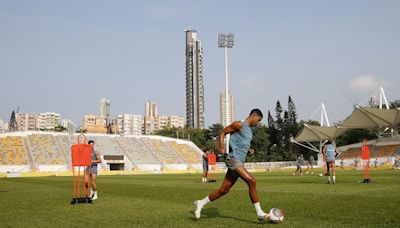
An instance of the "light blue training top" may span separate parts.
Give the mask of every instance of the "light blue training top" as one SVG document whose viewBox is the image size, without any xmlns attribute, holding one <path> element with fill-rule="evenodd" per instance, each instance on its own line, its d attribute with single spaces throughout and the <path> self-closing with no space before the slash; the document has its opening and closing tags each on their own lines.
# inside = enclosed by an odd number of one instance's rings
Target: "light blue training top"
<svg viewBox="0 0 400 228">
<path fill-rule="evenodd" d="M 253 135 L 252 129 L 251 128 L 247 123 L 246 121 L 241 121 L 242 125 L 242 128 L 238 131 L 231 134 L 229 142 L 230 151 L 228 155 L 227 154 L 227 158 L 233 158 L 238 160 L 242 162 L 243 163 L 245 162 Z"/>
<path fill-rule="evenodd" d="M 97 159 L 96 153 L 93 146 L 92 149 L 92 161 L 94 160 L 98 160 Z M 98 164 L 97 163 L 92 163 L 92 168 L 96 167 L 96 169 Z"/>
<path fill-rule="evenodd" d="M 336 150 L 335 152 L 335 147 L 331 144 L 327 144 L 326 147 L 326 160 L 329 161 L 335 160 Z"/>
</svg>

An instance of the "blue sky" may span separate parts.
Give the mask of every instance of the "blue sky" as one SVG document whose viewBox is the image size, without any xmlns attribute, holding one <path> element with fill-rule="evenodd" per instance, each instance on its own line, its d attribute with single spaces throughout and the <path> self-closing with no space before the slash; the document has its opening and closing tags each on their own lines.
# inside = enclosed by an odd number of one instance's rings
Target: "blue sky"
<svg viewBox="0 0 400 228">
<path fill-rule="evenodd" d="M 273 110 L 278 99 L 286 106 L 287 96 L 292 95 L 301 119 L 312 117 L 319 119 L 318 115 L 312 115 L 321 102 L 325 103 L 332 120 L 347 116 L 351 112 L 353 103 L 365 103 L 368 97 L 381 86 L 385 88 L 389 99 L 400 99 L 400 63 L 400 1 L 392 0 L 377 1 L 359 0 L 320 1 L 316 0 L 290 1 L 131 1 L 52 1 L 48 0 L 28 1 L 1 1 L 0 3 L 0 117 L 8 122 L 11 111 L 19 106 L 21 112 L 39 112 L 54 111 L 80 125 L 83 114 L 99 113 L 99 101 L 103 96 L 111 99 L 111 111 L 113 116 L 122 113 L 144 113 L 144 103 L 149 100 L 156 101 L 160 114 L 177 114 L 185 117 L 185 29 L 196 29 L 204 48 L 204 71 L 206 124 L 210 125 L 219 121 L 219 94 L 224 88 L 223 50 L 217 47 L 217 36 L 219 32 L 234 32 L 237 40 L 234 48 L 229 50 L 230 87 L 236 101 L 236 119 L 244 118 L 251 108 L 257 107 L 264 111 Z"/>
</svg>

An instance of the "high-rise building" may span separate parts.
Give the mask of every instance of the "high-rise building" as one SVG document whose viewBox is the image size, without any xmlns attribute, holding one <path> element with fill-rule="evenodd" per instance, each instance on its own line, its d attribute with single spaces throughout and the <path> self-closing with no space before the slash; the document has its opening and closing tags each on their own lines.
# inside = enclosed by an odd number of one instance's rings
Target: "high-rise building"
<svg viewBox="0 0 400 228">
<path fill-rule="evenodd" d="M 172 115 L 168 117 L 168 123 L 169 127 L 174 128 L 184 128 L 184 117 L 182 116 L 176 116 Z"/>
<path fill-rule="evenodd" d="M 145 114 L 143 124 L 144 125 L 143 128 L 144 129 L 143 133 L 147 135 L 150 134 L 154 133 L 154 132 L 156 129 L 156 119 L 158 115 L 158 111 L 155 103 L 151 101 L 147 101 L 145 105 Z"/>
<path fill-rule="evenodd" d="M 34 131 L 40 129 L 40 116 L 36 114 L 24 113 L 17 113 L 16 116 L 16 120 L 17 130 L 20 131 Z"/>
<path fill-rule="evenodd" d="M 133 114 L 122 114 L 117 116 L 117 134 L 124 135 L 141 135 L 142 133 L 142 125 L 143 119 L 141 115 Z"/>
<path fill-rule="evenodd" d="M 0 133 L 5 133 L 3 132 L 7 131 L 7 125 L 0 117 Z"/>
<path fill-rule="evenodd" d="M 150 116 L 154 117 L 158 116 L 158 110 L 156 105 L 155 102 L 149 101 L 147 103 L 146 101 L 145 108 L 145 116 Z"/>
<path fill-rule="evenodd" d="M 235 119 L 235 108 L 234 99 L 232 95 L 233 94 L 228 93 L 228 112 L 224 111 L 226 110 L 226 106 L 225 99 L 226 101 L 226 96 L 225 92 L 221 92 L 223 93 L 220 93 L 220 122 L 222 126 L 226 126 L 227 124 L 225 123 L 228 123 L 228 125 L 234 121 Z M 230 114 L 228 115 L 230 116 L 226 117 L 226 113 Z M 227 122 L 225 121 L 228 120 Z"/>
<path fill-rule="evenodd" d="M 100 101 L 100 117 L 105 117 L 108 121 L 108 119 L 110 116 L 110 100 L 109 100 L 106 98 L 102 98 Z"/>
<path fill-rule="evenodd" d="M 164 115 L 161 115 L 156 117 L 155 130 L 160 130 L 166 128 L 168 128 L 168 116 Z"/>
<path fill-rule="evenodd" d="M 83 119 L 83 129 L 84 129 L 89 133 L 101 133 L 106 134 L 107 132 L 107 119 L 108 118 L 94 115 L 85 115 Z"/>
<path fill-rule="evenodd" d="M 203 50 L 201 42 L 197 38 L 197 30 L 185 30 L 186 40 L 186 123 L 187 127 L 200 128 L 205 128 L 204 101 L 203 71 Z"/>
<path fill-rule="evenodd" d="M 161 116 L 157 116 L 156 119 L 155 130 L 160 130 L 166 128 L 184 128 L 184 117 L 180 116 L 176 116 L 172 115 L 169 116 L 165 115 L 159 115 Z"/>
<path fill-rule="evenodd" d="M 41 130 L 47 131 L 51 131 L 55 129 L 55 127 L 61 125 L 61 115 L 57 113 L 53 112 L 48 112 L 44 113 L 41 113 L 39 119 L 39 127 L 37 127 Z"/>
</svg>

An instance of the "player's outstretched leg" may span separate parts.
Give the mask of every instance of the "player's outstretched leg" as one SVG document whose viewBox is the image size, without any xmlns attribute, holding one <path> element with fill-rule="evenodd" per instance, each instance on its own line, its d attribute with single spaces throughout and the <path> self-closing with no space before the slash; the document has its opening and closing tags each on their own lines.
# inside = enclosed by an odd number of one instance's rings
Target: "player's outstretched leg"
<svg viewBox="0 0 400 228">
<path fill-rule="evenodd" d="M 201 211 L 204 206 L 210 202 L 215 200 L 219 198 L 229 192 L 230 188 L 234 185 L 238 177 L 232 170 L 228 169 L 227 173 L 221 186 L 218 190 L 216 190 L 213 192 L 208 196 L 201 200 L 197 200 L 194 202 L 195 206 L 195 212 L 194 210 L 195 218 L 198 219 L 201 217 Z"/>
<path fill-rule="evenodd" d="M 267 221 L 269 217 L 269 214 L 265 213 L 261 208 L 259 197 L 256 188 L 256 181 L 252 175 L 247 171 L 245 167 L 241 166 L 243 167 L 239 167 L 235 170 L 239 177 L 244 180 L 247 184 L 249 188 L 249 195 L 254 207 L 255 207 L 256 213 L 259 221 Z"/>
</svg>

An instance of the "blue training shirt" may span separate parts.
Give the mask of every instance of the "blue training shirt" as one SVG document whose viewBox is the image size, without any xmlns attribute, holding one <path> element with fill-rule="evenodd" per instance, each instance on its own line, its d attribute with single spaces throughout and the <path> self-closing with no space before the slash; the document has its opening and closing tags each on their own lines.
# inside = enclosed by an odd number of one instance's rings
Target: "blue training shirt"
<svg viewBox="0 0 400 228">
<path fill-rule="evenodd" d="M 97 159 L 96 153 L 93 146 L 92 149 L 92 161 L 94 160 L 98 160 Z M 92 163 L 92 168 L 97 167 L 98 164 L 96 163 Z"/>
<path fill-rule="evenodd" d="M 243 163 L 245 162 L 248 152 L 252 138 L 253 134 L 251 127 L 248 125 L 246 121 L 241 121 L 242 125 L 242 128 L 238 131 L 231 134 L 229 142 L 230 151 L 228 155 L 228 158 L 232 158 L 237 159 Z"/>
<path fill-rule="evenodd" d="M 335 160 L 336 150 L 335 152 L 335 147 L 331 144 L 327 144 L 326 147 L 326 160 L 329 161 Z"/>
</svg>

